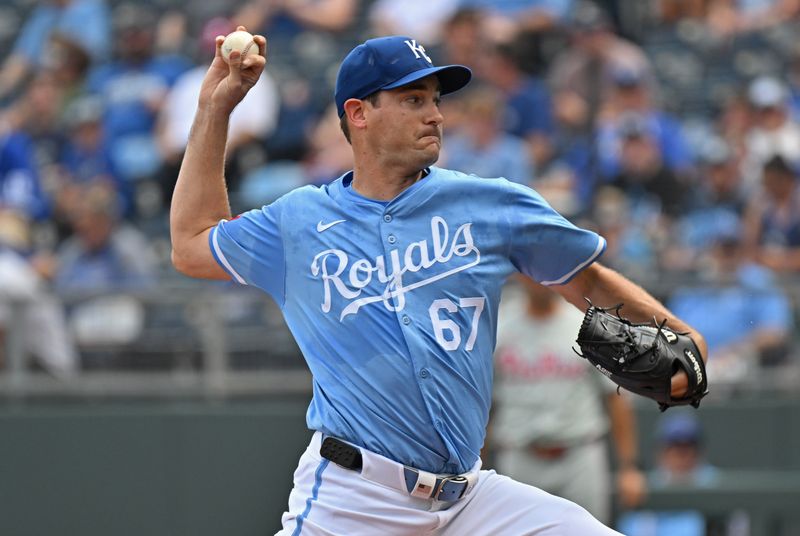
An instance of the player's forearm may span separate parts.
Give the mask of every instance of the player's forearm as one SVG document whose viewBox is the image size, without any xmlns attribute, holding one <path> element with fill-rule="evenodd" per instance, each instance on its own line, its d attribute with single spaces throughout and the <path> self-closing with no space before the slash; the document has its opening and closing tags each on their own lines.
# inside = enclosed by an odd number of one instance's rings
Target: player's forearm
<svg viewBox="0 0 800 536">
<path fill-rule="evenodd" d="M 611 431 L 618 462 L 616 484 L 620 505 L 626 508 L 632 508 L 638 506 L 643 501 L 647 489 L 645 476 L 639 467 L 636 423 L 633 410 L 627 398 L 612 393 L 607 399 L 609 414 L 611 422 Z"/>
<path fill-rule="evenodd" d="M 608 405 L 611 424 L 611 431 L 618 462 L 620 468 L 637 467 L 638 463 L 638 450 L 634 415 L 631 406 L 625 398 L 616 394 L 613 394 L 608 396 Z"/>
<path fill-rule="evenodd" d="M 589 298 L 595 305 L 605 307 L 623 303 L 625 316 L 634 322 L 649 322 L 655 317 L 659 323 L 666 318 L 668 327 L 678 332 L 688 332 L 700 350 L 702 357 L 707 360 L 707 345 L 701 334 L 672 314 L 664 305 L 642 288 L 618 273 L 597 263 L 585 269 L 571 282 L 560 290 L 566 299 L 581 309 L 585 311 L 588 305 L 583 297 Z"/>
<path fill-rule="evenodd" d="M 222 219 L 227 219 L 231 216 L 224 176 L 224 163 L 229 114 L 211 107 L 201 105 L 194 122 L 173 195 L 170 214 L 170 227 L 173 251 L 173 259 L 176 265 L 191 264 L 189 243 L 215 225 Z"/>
</svg>

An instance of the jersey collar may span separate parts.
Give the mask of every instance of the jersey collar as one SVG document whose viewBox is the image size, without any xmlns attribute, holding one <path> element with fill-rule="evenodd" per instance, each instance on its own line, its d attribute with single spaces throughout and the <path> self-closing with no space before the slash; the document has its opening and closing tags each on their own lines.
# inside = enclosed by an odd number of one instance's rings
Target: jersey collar
<svg viewBox="0 0 800 536">
<path fill-rule="evenodd" d="M 393 206 L 412 208 L 420 204 L 429 197 L 437 188 L 435 184 L 438 180 L 438 168 L 432 166 L 423 170 L 425 174 L 422 178 L 403 191 L 396 197 L 388 201 L 375 200 L 363 196 L 352 188 L 353 170 L 349 171 L 334 182 L 340 201 L 345 203 L 358 205 L 365 208 L 373 207 L 382 211 Z"/>
</svg>

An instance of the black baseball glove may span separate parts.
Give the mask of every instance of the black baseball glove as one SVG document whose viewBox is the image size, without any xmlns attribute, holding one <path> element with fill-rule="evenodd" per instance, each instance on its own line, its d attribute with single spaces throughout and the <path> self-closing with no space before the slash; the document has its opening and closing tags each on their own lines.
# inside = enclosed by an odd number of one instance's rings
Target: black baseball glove
<svg viewBox="0 0 800 536">
<path fill-rule="evenodd" d="M 619 386 L 632 392 L 656 400 L 662 412 L 672 406 L 690 404 L 697 408 L 701 400 L 708 392 L 705 366 L 698 348 L 694 341 L 685 333 L 679 333 L 665 327 L 666 320 L 660 324 L 634 324 L 619 315 L 621 304 L 611 308 L 600 308 L 590 304 L 583 321 L 576 341 L 581 350 L 580 355 L 590 361 L 596 368 Z M 673 398 L 671 394 L 671 378 L 680 369 L 685 371 L 689 379 L 688 390 L 682 398 Z"/>
</svg>

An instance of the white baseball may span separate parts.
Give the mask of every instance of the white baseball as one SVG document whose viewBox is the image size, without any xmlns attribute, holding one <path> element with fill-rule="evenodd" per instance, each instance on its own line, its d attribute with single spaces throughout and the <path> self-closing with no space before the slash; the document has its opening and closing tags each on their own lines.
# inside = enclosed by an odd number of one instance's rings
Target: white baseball
<svg viewBox="0 0 800 536">
<path fill-rule="evenodd" d="M 228 62 L 231 52 L 236 51 L 240 51 L 242 58 L 249 54 L 259 54 L 258 44 L 254 40 L 253 35 L 246 31 L 237 30 L 227 35 L 221 47 L 221 53 L 225 61 Z"/>
</svg>

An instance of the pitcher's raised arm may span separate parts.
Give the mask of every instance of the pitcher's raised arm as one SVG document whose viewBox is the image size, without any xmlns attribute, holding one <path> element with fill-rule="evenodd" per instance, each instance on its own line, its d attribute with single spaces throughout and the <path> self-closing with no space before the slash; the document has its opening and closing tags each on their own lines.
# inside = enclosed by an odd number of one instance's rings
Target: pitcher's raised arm
<svg viewBox="0 0 800 536">
<path fill-rule="evenodd" d="M 216 262 L 209 247 L 208 236 L 212 228 L 221 220 L 231 217 L 224 175 L 225 150 L 229 118 L 232 111 L 259 79 L 266 62 L 266 39 L 258 34 L 254 39 L 259 48 L 259 54 L 248 54 L 242 57 L 239 51 L 232 51 L 227 63 L 221 55 L 221 46 L 225 37 L 217 36 L 215 57 L 203 81 L 193 126 L 172 199 L 170 214 L 170 227 L 172 247 L 172 261 L 177 270 L 192 277 L 215 279 L 230 279 L 229 275 Z M 237 30 L 245 31 L 241 25 Z"/>
</svg>

